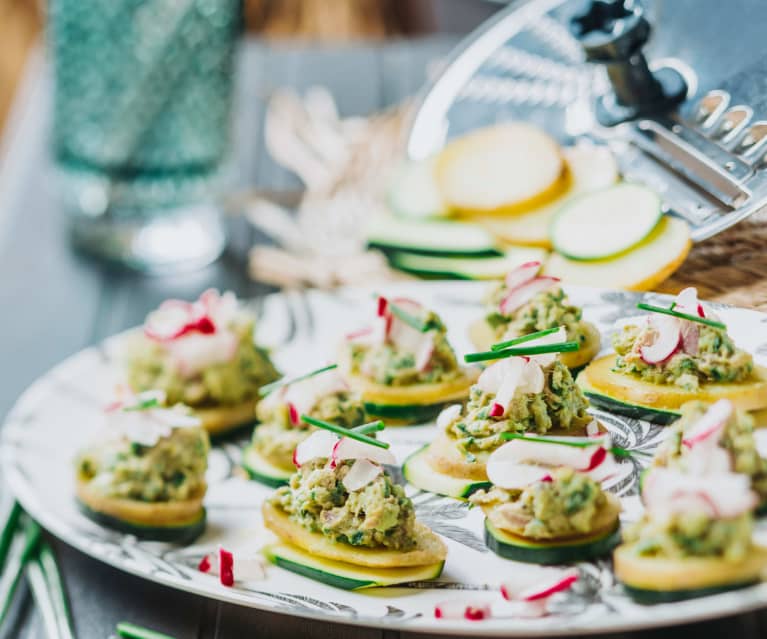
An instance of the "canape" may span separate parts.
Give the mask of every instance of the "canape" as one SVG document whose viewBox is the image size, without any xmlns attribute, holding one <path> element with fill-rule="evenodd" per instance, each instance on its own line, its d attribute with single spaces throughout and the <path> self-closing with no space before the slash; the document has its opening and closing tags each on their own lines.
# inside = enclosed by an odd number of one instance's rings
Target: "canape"
<svg viewBox="0 0 767 639">
<path fill-rule="evenodd" d="M 460 405 L 449 406 L 437 418 L 438 434 L 432 442 L 409 457 L 402 468 L 406 479 L 418 488 L 457 498 L 465 498 L 475 491 L 488 486 L 486 463 L 491 453 L 505 443 L 508 437 L 521 433 L 545 433 L 581 435 L 598 432 L 599 426 L 587 412 L 588 402 L 574 380 L 569 370 L 557 357 L 557 352 L 569 344 L 577 347 L 577 343 L 567 341 L 564 327 L 553 333 L 544 331 L 544 335 L 507 349 L 467 355 L 468 360 L 487 358 L 500 359 L 484 370 L 471 390 L 469 401 L 465 408 Z M 508 356 L 512 352 L 522 356 Z"/>
<path fill-rule="evenodd" d="M 253 422 L 259 387 L 276 380 L 279 375 L 266 352 L 254 343 L 254 318 L 240 307 L 233 293 L 220 294 L 214 290 L 207 290 L 193 303 L 169 299 L 147 317 L 142 332 L 131 337 L 126 348 L 128 382 L 135 392 L 157 389 L 164 391 L 170 404 L 183 403 L 191 407 L 211 436 L 217 436 Z"/>
<path fill-rule="evenodd" d="M 201 427 L 199 419 L 185 406 L 166 407 L 164 394 L 159 390 L 125 398 L 107 408 L 104 438 L 79 453 L 76 464 L 76 495 L 79 508 L 90 519 L 105 526 L 146 539 L 184 543 L 191 542 L 204 531 L 206 518 L 203 500 L 206 490 L 205 476 L 209 443 L 207 432 Z"/>
<path fill-rule="evenodd" d="M 698 400 L 712 403 L 719 399 L 729 399 L 738 409 L 755 410 L 767 407 L 767 369 L 755 364 L 751 355 L 737 347 L 722 322 L 699 302 L 695 288 L 688 288 L 680 293 L 670 308 L 640 304 L 638 308 L 651 311 L 646 317 L 630 321 L 612 338 L 616 353 L 595 360 L 580 373 L 577 381 L 593 404 L 614 412 L 666 424 L 679 419 L 681 406 L 688 401 Z"/>
<path fill-rule="evenodd" d="M 315 428 L 299 417 L 303 414 L 347 428 L 359 426 L 365 422 L 364 408 L 359 394 L 351 390 L 339 374 L 336 365 L 330 365 L 291 381 L 277 382 L 261 390 L 270 390 L 259 403 L 257 410 L 259 424 L 254 431 L 251 444 L 243 451 L 242 465 L 251 478 L 273 487 L 285 485 L 295 471 L 294 454 L 297 445 L 308 437 Z"/>
<path fill-rule="evenodd" d="M 582 319 L 582 310 L 570 303 L 557 278 L 540 275 L 541 262 L 533 261 L 522 265 L 507 274 L 503 281 L 497 284 L 489 293 L 486 300 L 486 315 L 470 326 L 469 331 L 472 342 L 478 350 L 486 350 L 493 344 L 561 326 L 565 327 L 568 339 L 578 342 L 580 348 L 575 351 L 562 353 L 560 357 L 565 365 L 572 370 L 580 369 L 593 359 L 600 350 L 601 339 L 598 331 L 594 325 Z"/>
<path fill-rule="evenodd" d="M 491 550 L 508 559 L 539 564 L 561 564 L 597 558 L 608 554 L 619 541 L 620 500 L 602 489 L 600 482 L 618 475 L 618 468 L 612 454 L 609 436 L 594 438 L 566 438 L 521 436 L 510 441 L 491 454 L 487 463 L 487 472 L 492 488 L 474 493 L 470 498 L 471 503 L 481 506 L 485 514 L 486 543 Z"/>
<path fill-rule="evenodd" d="M 670 427 L 670 433 L 657 449 L 653 461 L 653 466 L 674 468 L 686 472 L 697 474 L 708 472 L 735 472 L 750 477 L 752 490 L 759 496 L 759 511 L 764 510 L 767 499 L 767 460 L 760 456 L 753 433 L 754 421 L 751 415 L 744 411 L 737 410 L 730 400 L 719 400 L 711 406 L 701 402 L 690 402 L 681 408 L 682 417 Z"/>
<path fill-rule="evenodd" d="M 435 417 L 446 404 L 467 399 L 470 387 L 476 378 L 476 371 L 459 365 L 455 353 L 448 341 L 446 329 L 439 316 L 412 300 L 403 298 L 387 299 L 380 296 L 377 301 L 377 315 L 370 326 L 347 335 L 341 347 L 339 366 L 348 383 L 361 393 L 367 414 L 385 419 L 389 423 L 410 424 L 426 422 Z"/>
<path fill-rule="evenodd" d="M 670 468 L 653 468 L 645 477 L 642 496 L 646 511 L 641 520 L 625 530 L 623 543 L 614 551 L 614 571 L 630 596 L 642 603 L 656 603 L 683 600 L 747 586 L 758 582 L 767 564 L 767 550 L 754 544 L 752 511 L 759 499 L 751 489 L 749 476 L 730 472 L 716 472 L 693 474 Z"/>
<path fill-rule="evenodd" d="M 413 505 L 401 486 L 394 483 L 383 465 L 395 463 L 395 459 L 384 443 L 353 431 L 333 427 L 339 434 L 319 429 L 297 446 L 295 458 L 297 469 L 288 486 L 281 487 L 262 506 L 263 522 L 281 541 L 263 549 L 267 558 L 280 567 L 337 587 L 351 590 L 431 579 L 440 576 L 447 551 L 441 539 L 416 519 Z M 328 426 L 315 420 L 322 427 Z"/>
</svg>

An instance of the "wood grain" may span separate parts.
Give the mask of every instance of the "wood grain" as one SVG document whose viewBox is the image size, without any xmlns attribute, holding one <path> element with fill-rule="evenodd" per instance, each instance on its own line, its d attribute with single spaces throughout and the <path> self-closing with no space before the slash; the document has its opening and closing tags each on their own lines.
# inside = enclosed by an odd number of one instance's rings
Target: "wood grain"
<svg viewBox="0 0 767 639">
<path fill-rule="evenodd" d="M 21 76 L 27 56 L 40 31 L 41 15 L 38 4 L 33 0 L 0 0 L 0 134 L 11 105 L 15 91 Z"/>
</svg>

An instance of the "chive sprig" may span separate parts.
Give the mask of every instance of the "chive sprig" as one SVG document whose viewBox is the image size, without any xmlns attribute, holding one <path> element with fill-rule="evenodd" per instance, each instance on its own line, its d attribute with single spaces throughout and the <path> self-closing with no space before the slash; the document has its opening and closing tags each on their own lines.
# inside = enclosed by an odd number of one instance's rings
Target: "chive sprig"
<svg viewBox="0 0 767 639">
<path fill-rule="evenodd" d="M 529 334 L 521 336 L 505 341 L 497 343 L 491 346 L 491 350 L 498 351 L 543 337 L 550 335 L 559 331 L 561 327 L 556 327 L 539 331 Z"/>
<path fill-rule="evenodd" d="M 338 367 L 337 362 L 288 380 L 282 379 L 267 384 L 259 388 L 258 393 L 261 397 L 265 396 L 278 389 L 312 377 L 327 371 L 332 370 Z"/>
<path fill-rule="evenodd" d="M 303 414 L 299 417 L 303 422 L 334 433 L 342 437 L 348 437 L 363 443 L 372 445 L 380 448 L 387 449 L 391 446 L 389 443 L 380 441 L 367 435 L 355 430 L 345 428 L 332 423 L 317 419 L 307 415 Z"/>
<path fill-rule="evenodd" d="M 569 352 L 576 351 L 581 347 L 578 341 L 566 341 L 561 343 L 522 347 L 513 347 L 500 350 L 494 350 L 472 353 L 464 355 L 464 362 L 471 363 L 490 360 L 502 359 L 514 356 L 526 356 L 551 353 Z"/>
<path fill-rule="evenodd" d="M 641 302 L 637 304 L 637 308 L 643 310 L 663 314 L 709 326 L 723 330 L 728 329 L 724 323 L 706 318 L 677 311 L 672 308 L 665 308 Z"/>
</svg>

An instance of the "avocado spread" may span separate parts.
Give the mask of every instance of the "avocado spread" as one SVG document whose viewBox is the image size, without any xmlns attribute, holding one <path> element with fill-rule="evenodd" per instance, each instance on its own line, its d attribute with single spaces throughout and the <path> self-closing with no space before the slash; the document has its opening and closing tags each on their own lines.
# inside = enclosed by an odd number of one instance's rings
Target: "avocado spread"
<svg viewBox="0 0 767 639">
<path fill-rule="evenodd" d="M 430 311 L 425 313 L 419 319 L 431 328 L 423 334 L 432 338 L 432 351 L 427 365 L 418 369 L 416 353 L 403 349 L 389 340 L 376 344 L 370 344 L 358 342 L 348 342 L 349 369 L 352 374 L 359 375 L 377 383 L 389 386 L 409 386 L 414 384 L 447 382 L 458 378 L 462 373 L 454 352 L 447 339 L 446 328 L 437 314 Z"/>
<path fill-rule="evenodd" d="M 509 293 L 504 283 L 500 283 L 486 298 L 487 313 L 484 319 L 495 332 L 496 341 L 509 339 L 560 326 L 565 326 L 568 340 L 574 340 L 584 344 L 587 338 L 581 322 L 582 312 L 580 308 L 569 304 L 564 290 L 558 286 L 538 293 L 528 302 L 508 316 L 502 314 L 499 309 L 500 303 Z"/>
<path fill-rule="evenodd" d="M 699 324 L 699 335 L 696 354 L 691 354 L 680 348 L 667 359 L 659 363 L 649 363 L 642 360 L 641 349 L 651 328 L 634 325 L 628 325 L 613 336 L 613 345 L 617 354 L 614 371 L 634 375 L 651 383 L 671 385 L 676 385 L 689 390 L 696 390 L 702 382 L 739 382 L 748 378 L 752 373 L 754 365 L 752 356 L 744 351 L 737 348 L 727 332 L 718 328 Z"/>
<path fill-rule="evenodd" d="M 503 418 L 488 417 L 488 413 L 495 397 L 476 385 L 471 388 L 469 401 L 464 412 L 447 424 L 446 433 L 455 440 L 459 448 L 472 461 L 473 453 L 479 451 L 491 451 L 506 443 L 501 434 L 508 432 L 533 432 L 542 434 L 554 429 L 568 430 L 584 428 L 593 419 L 587 412 L 588 403 L 581 390 L 575 383 L 568 368 L 557 360 L 544 368 L 544 389 L 541 394 L 517 393 Z"/>
<path fill-rule="evenodd" d="M 236 348 L 231 358 L 224 362 L 214 363 L 204 367 L 190 376 L 184 375 L 173 359 L 163 343 L 142 336 L 131 342 L 128 353 L 128 382 L 135 392 L 157 388 L 166 392 L 168 404 L 183 403 L 195 407 L 237 404 L 257 398 L 257 392 L 260 387 L 277 379 L 279 375 L 269 358 L 267 352 L 255 345 L 253 338 L 254 323 L 251 318 L 240 315 L 227 327 L 237 338 Z"/>
<path fill-rule="evenodd" d="M 759 495 L 763 502 L 767 497 L 767 459 L 762 458 L 757 450 L 753 432 L 754 421 L 751 415 L 745 411 L 735 410 L 727 421 L 720 435 L 718 446 L 729 453 L 731 462 L 731 471 L 750 476 L 753 490 Z M 657 449 L 653 463 L 657 466 L 672 467 L 684 471 L 688 471 L 686 460 L 688 449 L 682 442 L 685 432 L 694 426 L 707 412 L 709 406 L 703 402 L 687 402 L 682 408 L 682 417 L 671 426 L 667 437 Z"/>
<path fill-rule="evenodd" d="M 381 473 L 377 478 L 359 490 L 349 493 L 341 482 L 355 461 L 349 460 L 332 467 L 323 459 L 316 459 L 300 467 L 290 480 L 290 484 L 277 490 L 270 500 L 273 505 L 283 510 L 293 520 L 309 531 L 319 533 L 338 542 L 357 546 L 409 550 L 416 546 L 415 531 L 415 513 L 411 500 L 406 497 L 403 487 L 394 483 L 386 472 Z"/>
<path fill-rule="evenodd" d="M 273 404 L 261 402 L 257 408 L 257 416 L 261 424 L 254 430 L 252 444 L 257 450 L 273 464 L 288 469 L 293 469 L 293 453 L 297 445 L 307 438 L 314 428 L 301 421 L 297 424 L 293 424 L 290 419 L 288 406 L 284 403 Z M 359 395 L 351 391 L 343 391 L 325 396 L 319 399 L 308 413 L 311 417 L 336 424 L 345 428 L 352 428 L 365 422 L 364 408 Z"/>
<path fill-rule="evenodd" d="M 107 497 L 122 498 L 151 502 L 162 502 L 184 500 L 199 496 L 205 487 L 205 476 L 209 443 L 207 433 L 200 427 L 174 428 L 169 435 L 160 439 L 152 446 L 147 446 L 131 441 L 126 437 L 112 439 L 87 449 L 79 455 L 76 462 L 78 478 Z"/>
<path fill-rule="evenodd" d="M 750 512 L 731 519 L 713 519 L 703 512 L 692 512 L 654 519 L 646 513 L 640 521 L 626 528 L 624 532 L 624 541 L 632 546 L 633 551 L 639 556 L 675 558 L 700 557 L 720 557 L 729 561 L 738 561 L 747 557 L 752 547 L 752 537 L 753 521 Z"/>
<path fill-rule="evenodd" d="M 551 481 L 542 481 L 534 483 L 522 490 L 510 490 L 494 486 L 490 491 L 479 491 L 470 497 L 471 503 L 491 508 L 489 517 L 496 526 L 522 536 L 534 539 L 550 539 L 587 534 L 593 531 L 594 518 L 607 504 L 607 499 L 599 484 L 586 475 L 569 468 L 559 468 L 551 472 Z"/>
</svg>

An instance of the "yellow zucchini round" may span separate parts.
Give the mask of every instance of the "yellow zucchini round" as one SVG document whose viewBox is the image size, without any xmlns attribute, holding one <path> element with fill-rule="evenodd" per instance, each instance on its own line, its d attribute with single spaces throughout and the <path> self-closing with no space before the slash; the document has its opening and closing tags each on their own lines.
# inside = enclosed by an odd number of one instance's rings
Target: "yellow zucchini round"
<svg viewBox="0 0 767 639">
<path fill-rule="evenodd" d="M 582 371 L 576 380 L 583 389 L 591 389 L 610 398 L 637 405 L 670 410 L 678 409 L 686 402 L 696 400 L 712 403 L 720 399 L 729 399 L 739 408 L 746 410 L 754 410 L 767 407 L 767 369 L 756 365 L 751 378 L 743 382 L 735 383 L 701 383 L 697 390 L 686 390 L 678 386 L 657 384 L 642 380 L 635 376 L 613 371 L 616 355 L 612 354 L 595 360 Z"/>
<path fill-rule="evenodd" d="M 357 375 L 347 375 L 347 382 L 362 394 L 363 401 L 375 404 L 395 406 L 423 406 L 467 399 L 471 385 L 476 381 L 479 372 L 475 369 L 465 368 L 459 378 L 447 382 L 415 384 L 408 386 L 390 386 L 376 383 Z"/>
<path fill-rule="evenodd" d="M 377 568 L 393 568 L 434 564 L 443 561 L 447 553 L 447 548 L 440 538 L 427 527 L 417 521 L 415 533 L 417 545 L 413 550 L 405 551 L 354 546 L 335 541 L 318 533 L 309 531 L 290 519 L 288 515 L 267 501 L 261 506 L 264 525 L 281 539 L 315 556 L 355 565 Z"/>
<path fill-rule="evenodd" d="M 239 404 L 229 406 L 225 405 L 193 408 L 194 414 L 201 420 L 201 424 L 211 437 L 220 437 L 241 427 L 252 424 L 255 420 L 255 413 L 256 403 L 253 399 Z"/>
</svg>

